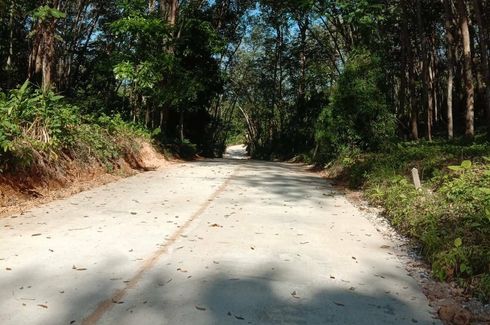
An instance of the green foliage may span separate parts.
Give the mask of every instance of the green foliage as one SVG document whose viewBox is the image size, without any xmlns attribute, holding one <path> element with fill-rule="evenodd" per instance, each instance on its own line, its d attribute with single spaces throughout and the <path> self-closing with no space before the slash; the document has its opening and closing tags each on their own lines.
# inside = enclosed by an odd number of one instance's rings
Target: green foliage
<svg viewBox="0 0 490 325">
<path fill-rule="evenodd" d="M 136 91 L 140 91 L 147 90 L 154 88 L 161 79 L 154 67 L 152 63 L 147 61 L 142 62 L 135 66 L 128 62 L 127 60 L 116 65 L 114 69 L 115 79 L 132 85 Z"/>
<path fill-rule="evenodd" d="M 45 6 L 38 7 L 33 13 L 33 18 L 43 21 L 53 18 L 57 19 L 66 18 L 66 14 L 58 10 L 47 5 L 43 5 Z"/>
<path fill-rule="evenodd" d="M 90 115 L 83 115 L 77 107 L 67 104 L 63 97 L 50 92 L 44 93 L 37 89 L 32 89 L 27 81 L 18 89 L 11 90 L 8 94 L 0 93 L 0 169 L 7 171 L 15 171 L 20 169 L 46 166 L 57 161 L 61 155 L 66 155 L 80 161 L 90 162 L 94 159 L 108 167 L 116 160 L 135 150 L 139 139 L 144 138 L 150 138 L 147 132 L 136 126 L 124 122 L 120 116 L 109 117 L 105 115 L 97 117 Z"/>
<path fill-rule="evenodd" d="M 472 162 L 468 160 L 466 160 L 462 162 L 461 165 L 455 166 L 448 166 L 449 169 L 453 171 L 460 172 L 464 172 L 470 170 L 472 166 Z"/>
<path fill-rule="evenodd" d="M 488 281 L 490 273 L 490 163 L 485 157 L 490 153 L 490 145 L 485 143 L 468 146 L 444 143 L 407 143 L 392 147 L 390 151 L 366 154 L 356 152 L 337 159 L 338 163 L 345 165 L 345 172 L 351 184 L 364 187 L 368 199 L 373 203 L 383 207 L 386 215 L 394 227 L 403 233 L 415 239 L 421 244 L 423 253 L 432 264 L 434 275 L 441 280 L 457 280 L 483 299 L 490 299 Z M 411 181 L 410 170 L 415 167 L 419 169 L 424 187 L 421 191 L 416 190 Z"/>
<path fill-rule="evenodd" d="M 197 151 L 197 146 L 189 141 L 188 139 L 184 139 L 184 141 L 180 143 L 179 143 L 175 146 L 174 151 L 180 158 L 185 159 L 193 159 L 196 157 Z"/>
<path fill-rule="evenodd" d="M 316 139 L 320 150 L 319 159 L 324 159 L 337 155 L 342 147 L 357 147 L 361 149 L 376 150 L 385 147 L 394 136 L 395 128 L 395 122 L 393 114 L 389 110 L 387 97 L 383 84 L 385 76 L 383 72 L 378 57 L 367 51 L 361 50 L 351 56 L 343 72 L 333 90 L 329 106 L 324 109 L 319 118 L 317 125 Z"/>
</svg>

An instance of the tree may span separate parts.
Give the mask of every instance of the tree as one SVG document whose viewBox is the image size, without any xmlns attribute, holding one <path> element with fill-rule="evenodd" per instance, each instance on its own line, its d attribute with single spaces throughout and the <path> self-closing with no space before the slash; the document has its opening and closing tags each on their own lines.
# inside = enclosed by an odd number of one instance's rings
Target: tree
<svg viewBox="0 0 490 325">
<path fill-rule="evenodd" d="M 454 138 L 453 113 L 453 89 L 454 69 L 455 65 L 454 52 L 454 42 L 453 27 L 452 0 L 444 0 L 445 18 L 445 22 L 447 45 L 447 57 L 448 61 L 447 74 L 447 93 L 446 97 L 447 113 L 447 133 L 450 140 Z"/>
<path fill-rule="evenodd" d="M 481 0 L 473 0 L 473 6 L 478 27 L 479 33 L 479 42 L 481 62 L 481 67 L 482 69 L 485 87 L 485 111 L 487 119 L 487 133 L 490 138 L 490 73 L 488 53 L 488 45 L 489 39 L 487 26 L 485 25 L 481 10 L 483 7 Z"/>
<path fill-rule="evenodd" d="M 459 19 L 459 25 L 461 33 L 463 49 L 463 63 L 464 77 L 466 101 L 465 132 L 465 137 L 472 139 L 475 133 L 474 128 L 474 89 L 473 78 L 472 61 L 471 44 L 469 28 L 468 16 L 464 0 L 456 0 Z"/>
<path fill-rule="evenodd" d="M 40 72 L 42 75 L 42 88 L 44 91 L 48 91 L 53 87 L 54 79 L 55 49 L 57 21 L 62 18 L 65 18 L 65 14 L 58 10 L 60 3 L 58 0 L 53 1 L 49 1 L 47 4 L 36 9 L 32 17 L 36 20 L 36 22 L 31 33 L 33 36 L 33 48 L 30 61 L 30 79 Z"/>
</svg>

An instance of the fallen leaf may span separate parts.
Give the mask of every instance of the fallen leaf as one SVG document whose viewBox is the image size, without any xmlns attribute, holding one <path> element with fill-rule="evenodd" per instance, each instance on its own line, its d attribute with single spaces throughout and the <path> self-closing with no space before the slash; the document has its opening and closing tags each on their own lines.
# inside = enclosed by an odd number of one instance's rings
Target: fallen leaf
<svg viewBox="0 0 490 325">
<path fill-rule="evenodd" d="M 43 308 L 46 309 L 48 308 L 48 306 L 44 304 L 38 304 L 38 306 Z"/>
<path fill-rule="evenodd" d="M 7 271 L 11 271 L 12 269 L 9 267 L 6 268 Z"/>
</svg>

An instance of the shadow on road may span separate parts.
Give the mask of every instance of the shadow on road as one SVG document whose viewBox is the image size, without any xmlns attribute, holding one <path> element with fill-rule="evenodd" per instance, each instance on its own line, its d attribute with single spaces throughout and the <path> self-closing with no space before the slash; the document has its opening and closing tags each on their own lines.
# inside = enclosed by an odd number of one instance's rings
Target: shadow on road
<svg viewBox="0 0 490 325">
<path fill-rule="evenodd" d="M 332 196 L 342 195 L 331 187 L 330 181 L 320 177 L 316 174 L 307 171 L 304 165 L 298 164 L 271 162 L 251 160 L 232 160 L 225 159 L 221 160 L 205 160 L 197 163 L 211 167 L 214 165 L 219 166 L 225 164 L 244 168 L 246 172 L 234 177 L 233 181 L 243 186 L 253 188 L 260 189 L 276 195 L 280 202 L 284 200 L 289 202 L 294 201 L 308 200 L 315 196 L 319 199 L 323 196 L 327 195 Z"/>
<path fill-rule="evenodd" d="M 290 284 L 290 289 L 286 292 L 277 284 L 284 281 L 284 276 L 287 271 L 273 264 L 259 266 L 247 278 L 234 278 L 233 272 L 221 271 L 211 275 L 197 274 L 189 280 L 186 275 L 176 275 L 173 270 L 154 270 L 146 282 L 135 288 L 138 294 L 134 297 L 124 297 L 122 301 L 114 301 L 113 308 L 106 313 L 111 316 L 102 323 L 120 324 L 298 324 L 431 324 L 436 322 L 420 319 L 416 316 L 425 313 L 403 303 L 395 293 L 387 293 L 385 288 L 377 288 L 367 279 L 360 277 L 349 289 L 325 289 L 326 283 L 318 283 L 316 292 L 305 292 L 299 284 Z M 51 324 L 81 324 L 84 318 L 93 311 L 80 309 L 89 306 L 95 309 L 95 304 L 110 297 L 115 290 L 111 282 L 107 277 L 107 270 L 116 268 L 119 262 L 109 261 L 96 269 L 88 270 L 84 276 L 86 285 L 82 288 L 64 288 L 63 291 L 77 290 L 77 299 L 63 300 L 61 291 L 56 306 L 48 298 L 36 297 L 36 301 L 22 300 L 20 295 L 17 299 L 19 304 L 26 304 L 25 308 L 39 308 L 38 303 L 46 304 L 47 321 Z M 30 284 L 42 283 L 43 278 L 49 278 L 40 268 L 29 272 L 24 271 L 17 281 L 26 288 L 25 297 L 29 297 L 27 287 Z M 356 292 L 357 287 L 370 284 L 370 289 L 373 294 L 367 295 Z M 0 308 L 5 304 L 10 297 L 3 297 L 0 301 Z M 50 308 L 56 313 L 55 318 L 49 318 Z M 119 279 L 118 287 L 124 287 L 124 279 Z"/>
</svg>

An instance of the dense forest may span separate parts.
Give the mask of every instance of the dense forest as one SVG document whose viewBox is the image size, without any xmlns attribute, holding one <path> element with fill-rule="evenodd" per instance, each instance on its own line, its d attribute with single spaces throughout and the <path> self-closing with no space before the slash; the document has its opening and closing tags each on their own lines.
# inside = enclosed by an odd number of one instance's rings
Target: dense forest
<svg viewBox="0 0 490 325">
<path fill-rule="evenodd" d="M 464 136 L 471 141 L 479 131 L 484 132 L 490 123 L 490 77 L 488 57 L 489 3 L 483 0 L 429 1 L 420 0 L 388 1 L 231 1 L 115 1 L 9 1 L 3 0 L 0 4 L 1 23 L 0 54 L 1 69 L 0 88 L 7 92 L 29 80 L 34 87 L 60 94 L 70 103 L 91 114 L 119 114 L 126 120 L 135 122 L 161 134 L 161 141 L 182 142 L 187 139 L 207 155 L 219 154 L 227 136 L 245 129 L 250 148 L 255 155 L 288 157 L 316 149 L 315 156 L 335 154 L 343 146 L 355 146 L 365 149 L 377 149 L 394 139 L 410 139 Z"/>
<path fill-rule="evenodd" d="M 364 187 L 371 201 L 385 207 L 387 215 L 400 230 L 422 242 L 423 251 L 440 279 L 463 279 L 467 286 L 484 298 L 490 297 L 490 173 L 488 169 L 490 122 L 490 1 L 486 0 L 322 0 L 15 0 L 0 0 L 0 168 L 5 171 L 40 162 L 46 164 L 60 156 L 89 159 L 91 155 L 103 163 L 132 147 L 127 138 L 147 137 L 182 156 L 196 154 L 218 158 L 228 143 L 247 143 L 251 156 L 262 159 L 300 159 L 330 166 L 341 165 L 348 173 L 347 179 L 351 185 Z M 420 192 L 410 182 L 406 172 L 414 166 L 420 169 L 425 190 Z"/>
</svg>

